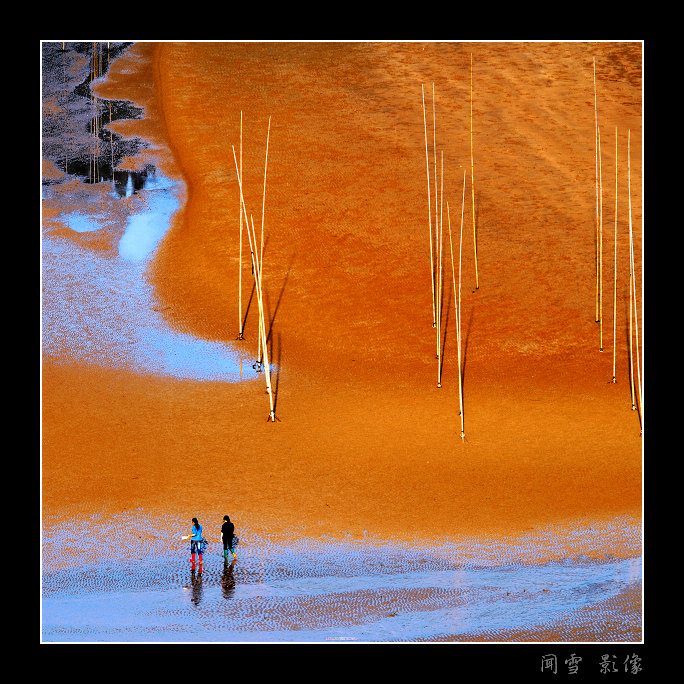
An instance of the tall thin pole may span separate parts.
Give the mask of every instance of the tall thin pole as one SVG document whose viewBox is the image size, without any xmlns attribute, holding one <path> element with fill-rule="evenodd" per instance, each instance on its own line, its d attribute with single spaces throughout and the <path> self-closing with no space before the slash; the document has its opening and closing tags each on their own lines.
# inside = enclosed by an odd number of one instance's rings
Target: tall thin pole
<svg viewBox="0 0 684 684">
<path fill-rule="evenodd" d="M 269 116 L 267 139 L 265 159 L 264 180 L 262 206 L 261 236 L 260 255 L 260 269 L 259 274 L 261 279 L 262 274 L 261 264 L 263 264 L 264 229 L 265 204 L 266 186 L 266 180 L 268 160 L 268 149 L 270 137 L 270 123 L 271 119 Z M 261 347 L 261 337 L 259 340 L 259 349 L 257 359 L 257 363 L 260 364 L 262 360 Z M 260 287 L 261 285 L 261 280 L 260 281 Z"/>
<path fill-rule="evenodd" d="M 65 102 L 64 106 L 65 118 L 64 155 L 65 153 L 65 172 L 68 173 L 68 136 L 69 128 L 68 121 L 69 123 L 68 110 L 68 95 L 66 87 L 66 78 L 65 55 L 65 41 L 63 41 L 62 48 L 63 79 L 63 87 Z"/>
<path fill-rule="evenodd" d="M 424 87 L 421 83 L 423 102 L 424 126 L 425 137 L 426 161 L 427 180 L 428 200 L 429 231 L 430 243 L 430 257 L 431 277 L 432 295 L 433 327 L 436 327 L 436 311 L 435 288 L 434 258 L 433 254 L 434 250 L 434 246 L 432 232 L 431 209 L 430 179 L 429 168 L 429 158 L 425 108 Z"/>
<path fill-rule="evenodd" d="M 447 200 L 448 228 L 449 234 L 451 261 L 455 311 L 455 315 L 457 334 L 458 364 L 459 390 L 460 409 L 459 414 L 461 417 L 461 435 L 463 438 L 463 418 L 462 403 L 461 380 L 460 351 L 460 312 L 455 274 L 455 265 L 453 251 L 452 233 L 450 223 L 450 217 L 449 204 Z M 464 185 L 465 183 L 465 171 L 464 173 Z M 459 284 L 460 282 L 460 271 L 459 273 Z"/>
<path fill-rule="evenodd" d="M 443 276 L 442 261 L 443 229 L 443 150 L 441 155 L 440 186 L 440 205 L 439 228 L 439 259 L 438 282 L 438 299 L 437 303 L 438 313 L 437 338 L 438 368 L 438 388 L 441 387 L 442 353 L 441 346 L 442 299 Z"/>
<path fill-rule="evenodd" d="M 93 143 L 92 138 L 89 137 L 89 182 L 92 182 L 93 174 L 93 162 L 94 158 L 93 153 Z M 94 47 L 93 50 L 93 57 L 89 66 L 90 80 L 90 94 L 90 104 L 93 105 L 93 101 L 94 95 L 92 89 L 92 85 L 94 70 Z"/>
<path fill-rule="evenodd" d="M 433 148 L 434 170 L 435 194 L 436 201 L 435 204 L 436 221 L 436 225 L 438 225 L 437 202 L 438 193 L 437 192 L 437 166 L 436 143 L 436 125 L 435 102 L 435 92 L 434 81 L 432 85 L 433 91 L 433 98 L 432 102 L 433 108 Z"/>
<path fill-rule="evenodd" d="M 598 132 L 599 170 L 599 185 L 600 199 L 599 222 L 599 314 L 600 336 L 600 351 L 603 352 L 603 326 L 602 305 L 603 300 L 602 261 L 602 208 L 603 204 L 602 197 L 602 176 L 601 153 L 601 149 L 600 126 Z"/>
<path fill-rule="evenodd" d="M 240 204 L 239 215 L 240 215 L 239 230 L 239 328 L 238 326 L 239 333 L 237 339 L 242 341 L 244 338 L 243 322 L 242 311 L 242 263 L 243 241 L 243 217 L 242 208 Z M 240 163 L 239 170 L 240 178 L 242 178 L 242 159 L 243 115 L 241 110 L 240 117 Z"/>
<path fill-rule="evenodd" d="M 114 170 L 113 147 L 113 140 L 111 126 L 112 121 L 111 112 L 111 98 L 109 101 L 109 113 L 110 135 L 110 143 L 111 161 L 112 181 L 113 185 L 115 183 L 114 176 Z M 110 52 L 109 48 L 110 44 L 108 41 L 107 46 L 107 67 L 109 70 L 110 60 Z"/>
<path fill-rule="evenodd" d="M 112 102 L 110 98 L 109 103 L 109 108 L 110 142 L 111 164 L 111 173 L 112 185 L 115 186 L 114 169 L 113 146 L 112 128 L 111 130 L 112 118 Z M 110 52 L 109 47 L 110 43 L 108 41 L 107 46 L 107 67 L 109 70 L 110 60 Z"/>
<path fill-rule="evenodd" d="M 457 345 L 458 351 L 459 387 L 460 408 L 461 422 L 461 437 L 463 440 L 465 436 L 464 429 L 464 417 L 463 398 L 462 375 L 461 338 L 462 340 L 461 315 L 461 265 L 463 226 L 465 195 L 466 171 L 464 169 L 464 181 L 462 201 L 462 211 L 461 228 L 459 246 L 459 275 L 458 298 L 458 323 L 457 327 L 458 333 L 458 341 Z"/>
<path fill-rule="evenodd" d="M 471 192 L 472 202 L 473 224 L 474 257 L 475 263 L 476 289 L 479 289 L 479 280 L 477 254 L 476 224 L 475 217 L 474 186 L 474 167 L 473 144 L 473 84 L 472 61 L 472 52 L 471 54 L 471 77 L 470 100 L 470 132 L 471 154 Z"/>
<path fill-rule="evenodd" d="M 595 227 L 596 231 L 595 248 L 595 262 L 596 284 L 596 311 L 595 322 L 599 322 L 599 274 L 598 253 L 599 209 L 598 170 L 598 133 L 597 110 L 596 74 L 595 65 L 595 57 L 593 58 L 595 107 L 595 166 L 596 188 L 596 208 Z"/>
<path fill-rule="evenodd" d="M 432 103 L 433 107 L 433 147 L 434 169 L 435 199 L 435 226 L 437 234 L 437 240 L 439 240 L 438 200 L 437 183 L 437 166 L 436 143 L 436 127 L 435 104 L 435 92 L 434 81 L 432 85 L 433 95 Z M 437 314 L 439 317 L 439 302 L 436 303 L 437 309 Z M 439 355 L 439 341 L 437 347 L 437 355 Z"/>
<path fill-rule="evenodd" d="M 618 204 L 618 135 L 616 126 L 615 131 L 615 212 L 614 235 L 614 277 L 613 300 L 613 364 L 612 383 L 616 383 L 616 328 L 617 306 L 617 226 Z"/>
<path fill-rule="evenodd" d="M 643 419 L 642 408 L 641 388 L 639 348 L 637 303 L 636 294 L 636 279 L 634 263 L 634 245 L 633 238 L 630 242 L 630 255 L 632 275 L 633 298 L 634 312 L 635 353 L 636 357 L 637 381 L 636 383 L 639 402 L 639 411 L 641 419 Z"/>
<path fill-rule="evenodd" d="M 632 223 L 631 196 L 631 171 L 630 169 L 629 180 L 629 218 L 630 240 L 630 258 L 631 284 L 633 296 L 635 339 L 637 368 L 637 385 L 639 401 L 639 407 L 640 419 L 643 426 L 643 409 L 641 391 L 640 366 L 639 359 L 638 322 L 636 292 L 636 278 L 634 264 L 634 253 Z M 631 148 L 628 155 L 631 161 Z M 635 409 L 634 402 L 633 397 L 633 409 Z"/>
<path fill-rule="evenodd" d="M 257 255 L 254 261 L 255 269 L 255 281 L 257 288 L 257 297 L 260 315 L 260 332 L 263 345 L 263 349 L 265 372 L 265 376 L 270 407 L 269 420 L 275 421 L 273 397 L 270 375 L 270 367 L 266 342 L 265 319 L 263 307 L 263 295 L 261 287 L 260 277 L 261 265 Z M 253 219 L 251 225 L 252 235 L 249 240 L 255 245 L 254 253 L 256 253 L 256 235 L 254 230 Z M 249 223 L 247 229 L 249 236 Z"/>
<path fill-rule="evenodd" d="M 455 273 L 455 267 L 453 251 L 452 233 L 450 223 L 450 218 L 449 203 L 447 200 L 448 228 L 449 234 L 450 250 L 452 270 L 452 275 L 454 299 L 455 307 L 457 335 L 457 342 L 458 340 L 459 331 L 458 326 L 458 310 L 457 291 Z"/>
<path fill-rule="evenodd" d="M 258 327 L 259 331 L 258 338 L 258 354 L 256 364 L 260 372 L 263 363 L 262 348 L 262 337 L 266 338 L 265 327 L 265 321 L 262 312 L 262 308 L 258 306 Z M 255 268 L 255 278 L 259 277 L 259 291 L 262 291 L 261 269 L 262 261 L 262 256 L 257 254 L 255 261 L 258 267 L 258 276 Z M 254 234 L 254 252 L 257 253 L 256 246 L 256 235 L 254 231 L 253 218 L 250 213 L 250 220 L 252 227 L 252 231 Z"/>
<path fill-rule="evenodd" d="M 261 286 L 259 279 L 259 271 L 258 254 L 255 254 L 256 240 L 256 236 L 254 233 L 254 241 L 250 232 L 250 226 L 244 201 L 241 175 L 238 168 L 237 158 L 234 147 L 232 146 L 234 158 L 240 189 L 240 197 L 245 219 L 249 241 L 252 260 L 255 276 L 255 284 L 258 304 L 260 311 L 260 320 L 263 321 L 263 306 Z M 269 396 L 270 408 L 269 420 L 275 421 L 273 398 L 270 377 L 270 369 L 265 339 L 263 339 L 264 351 L 264 358 L 266 369 L 266 378 L 267 392 Z M 260 325 L 262 339 L 265 335 L 264 326 Z M 252 222 L 252 231 L 253 229 L 253 220 Z"/>
<path fill-rule="evenodd" d="M 630 363 L 630 382 L 632 405 L 632 410 L 636 410 L 633 370 L 634 366 L 633 353 L 633 327 L 632 323 L 633 309 L 633 280 L 634 276 L 633 271 L 633 265 L 631 257 L 632 247 L 631 199 L 631 129 L 628 133 L 628 186 L 629 218 L 629 248 L 630 252 L 629 265 L 629 281 L 630 299 L 629 322 L 629 341 Z"/>
</svg>

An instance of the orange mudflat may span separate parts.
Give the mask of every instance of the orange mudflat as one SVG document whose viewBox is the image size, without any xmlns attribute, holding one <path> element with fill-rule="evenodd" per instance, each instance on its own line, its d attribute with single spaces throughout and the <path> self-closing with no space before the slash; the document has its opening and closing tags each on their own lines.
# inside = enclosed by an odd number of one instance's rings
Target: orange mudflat
<svg viewBox="0 0 684 684">
<path fill-rule="evenodd" d="M 125 162 L 132 169 L 151 163 L 182 188 L 182 201 L 144 274 L 156 307 L 168 328 L 240 350 L 243 382 L 181 379 L 139 371 L 115 360 L 92 364 L 64 345 L 43 353 L 42 493 L 44 514 L 55 527 L 90 516 L 142 510 L 163 528 L 165 516 L 197 517 L 213 526 L 228 511 L 239 530 L 283 540 L 299 537 L 368 538 L 427 544 L 462 538 L 510 538 L 625 520 L 639 530 L 642 512 L 642 441 L 639 411 L 632 410 L 629 374 L 629 298 L 628 131 L 630 144 L 631 204 L 636 280 L 641 283 L 641 45 L 637 43 L 402 43 L 134 43 L 93 87 L 99 98 L 130 100 L 144 110 L 143 118 L 112 123 L 112 131 L 148 140 L 150 146 Z M 264 375 L 251 368 L 258 350 L 258 318 L 246 231 L 240 259 L 240 200 L 233 149 L 239 157 L 241 113 L 244 200 L 258 236 L 264 234 L 262 282 L 276 422 L 272 422 Z M 114 259 L 124 221 L 114 221 L 100 235 L 68 232 L 53 205 L 44 201 L 44 231 L 104 260 Z M 596 323 L 595 56 L 602 153 L 602 324 Z M 436 236 L 440 219 L 443 230 L 441 342 L 433 325 L 430 233 L 436 271 L 440 257 Z M 616 532 L 584 549 L 591 554 L 632 557 L 639 548 Z M 463 420 L 461 424 L 455 305 L 459 296 L 459 258 Z M 615 133 L 618 149 L 617 239 L 615 235 Z M 473 165 L 470 144 L 471 54 L 473 95 Z M 58 265 L 45 264 L 43 279 L 58 278 Z M 639 338 L 641 342 L 641 287 L 637 287 Z M 242 313 L 245 340 L 236 342 Z M 474 250 L 473 213 L 476 221 L 477 273 Z M 263 200 L 267 134 L 268 166 Z M 88 296 L 74 288 L 71 299 Z"/>
</svg>

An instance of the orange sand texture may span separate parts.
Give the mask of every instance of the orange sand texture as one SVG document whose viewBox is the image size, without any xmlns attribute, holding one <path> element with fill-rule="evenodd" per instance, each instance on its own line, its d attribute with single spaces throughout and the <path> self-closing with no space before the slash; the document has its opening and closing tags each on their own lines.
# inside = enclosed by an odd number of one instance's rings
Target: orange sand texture
<svg viewBox="0 0 684 684">
<path fill-rule="evenodd" d="M 50 524 L 141 509 L 162 523 L 166 515 L 196 516 L 210 526 L 228 511 L 242 534 L 266 534 L 284 542 L 296 536 L 371 537 L 411 544 L 461 538 L 513 538 L 543 529 L 608 523 L 618 517 L 642 524 L 642 442 L 639 412 L 631 410 L 628 338 L 628 276 L 627 131 L 631 131 L 631 187 L 639 320 L 641 326 L 642 47 L 640 43 L 327 43 L 168 43 L 135 43 L 96 86 L 98 97 L 127 99 L 144 108 L 144 119 L 113 123 L 115 131 L 146 138 L 153 146 L 127 164 L 134 169 L 151 160 L 163 173 L 186 184 L 186 200 L 156 254 L 147 278 L 170 326 L 206 339 L 235 343 L 254 359 L 257 343 L 256 298 L 248 309 L 244 341 L 238 342 L 239 193 L 231 145 L 238 151 L 242 110 L 245 201 L 259 233 L 268 120 L 271 116 L 265 220 L 263 288 L 278 421 L 271 423 L 264 379 L 245 364 L 246 383 L 200 382 L 150 376 L 44 355 L 42 370 L 42 506 Z M 437 388 L 436 333 L 432 323 L 427 185 L 421 83 L 425 86 L 429 137 L 432 133 L 432 83 L 435 87 L 438 155 L 444 150 L 444 362 L 441 388 Z M 595 316 L 595 192 L 593 56 L 596 60 L 604 200 L 603 353 Z M 460 435 L 456 330 L 447 227 L 447 201 L 457 255 L 464 170 L 467 174 L 462 265 L 463 381 L 465 440 Z M 615 126 L 619 134 L 617 382 L 612 384 L 613 229 L 615 198 Z M 473 132 L 479 289 L 475 291 L 470 173 L 470 54 L 473 58 Z M 242 270 L 244 316 L 253 283 L 245 236 Z M 608 535 L 602 552 L 618 556 L 635 554 Z M 116 241 L 91 239 L 90 248 L 114 254 Z M 65 230 L 45 206 L 43 230 Z"/>
</svg>

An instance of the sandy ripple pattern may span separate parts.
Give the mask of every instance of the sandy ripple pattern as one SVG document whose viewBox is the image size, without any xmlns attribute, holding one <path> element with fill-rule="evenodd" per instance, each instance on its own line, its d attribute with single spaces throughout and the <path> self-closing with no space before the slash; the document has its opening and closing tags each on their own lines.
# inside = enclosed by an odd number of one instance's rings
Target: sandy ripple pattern
<svg viewBox="0 0 684 684">
<path fill-rule="evenodd" d="M 118 558 L 114 550 L 121 548 L 116 529 L 129 529 L 131 520 L 140 520 L 139 512 L 130 520 L 114 519 L 102 525 L 97 536 L 100 554 L 91 549 L 86 561 L 69 555 L 66 534 L 48 533 L 44 546 L 42 594 L 42 639 L 47 642 L 261 642 L 522 641 L 542 640 L 637 641 L 641 640 L 641 614 L 623 603 L 640 601 L 642 574 L 638 535 L 635 531 L 635 556 L 592 558 L 584 554 L 546 561 L 549 538 L 519 540 L 518 546 L 506 542 L 507 555 L 498 554 L 496 545 L 469 540 L 451 544 L 403 547 L 399 544 L 300 538 L 291 547 L 243 532 L 237 562 L 225 563 L 218 542 L 210 545 L 201 574 L 191 568 L 185 544 L 170 552 L 167 534 L 151 535 L 136 548 L 146 550 L 137 557 Z"/>
</svg>

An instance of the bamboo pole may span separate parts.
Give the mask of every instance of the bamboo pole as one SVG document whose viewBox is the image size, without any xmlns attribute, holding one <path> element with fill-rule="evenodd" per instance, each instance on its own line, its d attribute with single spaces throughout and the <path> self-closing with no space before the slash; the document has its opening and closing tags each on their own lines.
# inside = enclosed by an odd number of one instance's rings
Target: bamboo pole
<svg viewBox="0 0 684 684">
<path fill-rule="evenodd" d="M 475 215 L 474 188 L 474 168 L 473 145 L 473 85 L 472 62 L 472 52 L 471 54 L 471 77 L 470 100 L 470 132 L 471 154 L 471 192 L 472 202 L 473 224 L 474 257 L 475 263 L 476 289 L 479 289 L 479 280 L 477 254 L 476 226 Z"/>
<path fill-rule="evenodd" d="M 603 279 L 602 242 L 602 209 L 603 205 L 602 184 L 601 144 L 600 129 L 599 126 L 598 133 L 599 172 L 599 187 L 600 199 L 599 222 L 599 316 L 600 338 L 600 351 L 603 352 L 603 311 L 602 307 L 603 301 Z"/>
<path fill-rule="evenodd" d="M 634 247 L 633 240 L 632 238 L 630 254 L 632 273 L 633 300 L 634 310 L 634 322 L 635 344 L 636 367 L 637 371 L 637 379 L 636 383 L 638 396 L 640 421 L 643 421 L 641 389 L 640 364 L 638 327 L 638 321 L 636 291 L 636 277 L 634 265 Z"/>
<path fill-rule="evenodd" d="M 433 93 L 433 99 L 432 103 L 433 107 L 433 147 L 434 169 L 435 197 L 435 225 L 437 233 L 437 240 L 439 243 L 439 231 L 438 210 L 437 173 L 436 135 L 435 97 L 434 81 L 432 85 Z M 437 299 L 436 305 L 438 320 L 439 318 L 439 302 Z M 437 358 L 439 358 L 439 337 L 437 343 Z"/>
<path fill-rule="evenodd" d="M 269 117 L 267 138 L 265 160 L 263 192 L 262 207 L 261 234 L 260 257 L 260 261 L 259 259 L 260 266 L 263 262 L 264 232 L 265 203 L 266 189 L 266 182 L 268 159 L 268 151 L 270 136 L 270 124 L 271 118 Z M 259 350 L 257 358 L 257 363 L 261 366 L 263 359 L 261 349 L 261 342 L 259 345 Z M 260 267 L 259 275 L 260 279 L 262 275 L 262 268 Z"/>
<path fill-rule="evenodd" d="M 643 410 L 641 388 L 638 331 L 638 321 L 636 293 L 636 278 L 634 264 L 634 252 L 632 222 L 631 197 L 631 130 L 630 132 L 630 140 L 628 150 L 629 168 L 630 166 L 629 177 L 629 214 L 630 248 L 631 292 L 634 310 L 634 321 L 636 356 L 637 378 L 637 388 L 638 392 L 640 420 L 643 426 Z M 636 408 L 633 396 L 633 410 Z"/>
<path fill-rule="evenodd" d="M 435 94 L 434 81 L 432 85 L 433 91 L 433 99 L 432 103 L 433 107 L 433 149 L 434 171 L 435 195 L 435 223 L 437 228 L 439 224 L 438 221 L 437 205 L 438 201 L 437 182 L 437 165 L 436 142 L 436 125 L 435 102 Z"/>
<path fill-rule="evenodd" d="M 254 242 L 250 233 L 250 226 L 244 200 L 241 175 L 238 168 L 237 156 L 233 145 L 232 147 L 240 191 L 240 196 L 242 208 L 244 215 L 249 240 L 252 263 L 254 269 L 255 279 L 255 285 L 260 313 L 260 318 L 263 322 L 263 306 L 261 286 L 259 278 L 259 271 L 258 254 L 255 254 L 256 236 L 254 233 Z M 269 420 L 276 421 L 274 410 L 273 397 L 270 379 L 270 366 L 268 360 L 268 354 L 265 339 L 263 339 L 264 351 L 264 359 L 266 370 L 265 376 L 270 405 L 270 409 Z M 260 332 L 263 338 L 265 334 L 263 325 L 262 324 Z"/>
<path fill-rule="evenodd" d="M 92 87 L 92 82 L 98 77 L 97 68 L 98 70 L 97 59 L 97 43 L 93 41 L 93 60 L 92 69 L 91 88 L 93 107 L 93 119 L 92 123 L 93 133 L 93 183 L 96 183 L 98 178 L 97 160 L 98 144 L 97 108 L 97 99 Z"/>
<path fill-rule="evenodd" d="M 595 249 L 595 262 L 596 284 L 596 309 L 595 322 L 599 322 L 599 275 L 598 252 L 598 234 L 599 210 L 598 171 L 598 131 L 597 108 L 596 76 L 595 63 L 595 57 L 593 59 L 595 108 L 595 163 L 596 185 L 596 209 L 595 226 L 596 230 Z"/>
<path fill-rule="evenodd" d="M 425 142 L 428 200 L 429 233 L 430 243 L 430 264 L 431 276 L 432 298 L 432 303 L 433 319 L 432 328 L 436 327 L 436 311 L 434 261 L 434 244 L 432 232 L 430 182 L 428 144 L 425 105 L 424 88 L 421 83 L 423 104 Z"/>
<path fill-rule="evenodd" d="M 68 95 L 66 85 L 65 49 L 65 41 L 63 41 L 62 46 L 63 83 L 64 101 L 65 123 L 64 149 L 65 161 L 65 172 L 68 173 Z"/>
<path fill-rule="evenodd" d="M 94 161 L 93 165 L 94 171 L 94 182 L 97 183 L 99 179 L 99 120 L 97 102 L 97 96 L 93 92 L 93 99 L 94 109 L 93 116 L 94 138 Z M 99 78 L 99 54 L 97 46 L 97 42 L 94 42 L 94 77 L 95 79 Z"/>
<path fill-rule="evenodd" d="M 257 284 L 258 302 L 260 317 L 260 330 L 263 346 L 263 354 L 267 392 L 269 397 L 270 411 L 268 420 L 275 422 L 275 418 L 273 396 L 270 375 L 270 368 L 266 341 L 265 320 L 263 305 L 263 296 L 260 279 L 261 265 L 257 256 L 255 260 L 255 283 Z M 252 222 L 252 236 L 249 241 L 253 241 L 256 248 L 256 235 L 254 230 L 253 219 Z M 249 236 L 249 224 L 247 227 Z"/>
<path fill-rule="evenodd" d="M 450 218 L 449 203 L 447 200 L 448 227 L 450 247 L 450 251 L 452 270 L 452 276 L 455 310 L 455 314 L 457 334 L 457 341 L 458 339 L 459 332 L 458 323 L 458 310 L 457 293 L 455 273 L 455 266 L 453 253 L 452 230 L 451 232 Z"/>
<path fill-rule="evenodd" d="M 613 364 L 612 383 L 616 383 L 616 329 L 617 307 L 617 226 L 618 204 L 618 142 L 617 125 L 615 131 L 615 208 L 614 231 L 614 277 L 613 300 Z"/>
<path fill-rule="evenodd" d="M 92 140 L 89 136 L 88 140 L 89 150 L 89 182 L 92 182 L 93 171 L 92 170 L 93 161 L 92 146 Z M 93 62 L 91 57 L 91 61 L 89 67 L 89 95 L 90 103 L 92 106 L 92 101 L 93 95 L 91 86 L 93 78 Z"/>
<path fill-rule="evenodd" d="M 630 296 L 629 311 L 629 344 L 630 366 L 630 382 L 632 405 L 632 410 L 636 410 L 633 370 L 634 366 L 633 351 L 633 327 L 632 323 L 633 307 L 633 266 L 631 257 L 632 243 L 631 206 L 631 152 L 630 147 L 631 131 L 628 131 L 628 192 L 629 214 L 629 248 L 630 252 L 629 265 L 629 292 Z"/>
<path fill-rule="evenodd" d="M 453 249 L 452 232 L 451 230 L 449 204 L 447 200 L 448 227 L 450 246 L 450 250 L 452 270 L 452 277 L 454 297 L 456 326 L 457 346 L 457 351 L 460 343 L 460 310 L 458 300 L 458 294 L 456 285 L 455 268 Z M 459 413 L 461 417 L 461 433 L 463 437 L 463 424 L 462 405 L 461 382 L 460 351 L 459 354 L 458 372 L 459 376 L 459 398 L 461 406 Z M 465 172 L 464 174 L 464 183 L 465 181 Z"/>
<path fill-rule="evenodd" d="M 265 349 L 265 343 L 262 347 L 262 337 L 266 339 L 265 326 L 265 321 L 260 307 L 257 307 L 258 313 L 258 355 L 254 366 L 259 373 L 263 370 L 262 366 L 264 365 L 262 349 Z M 262 291 L 261 269 L 262 259 L 262 254 L 261 256 L 257 254 L 256 257 L 256 262 L 258 266 L 258 276 L 255 270 L 255 278 L 259 276 L 259 290 Z M 254 233 L 254 250 L 256 254 L 256 234 Z M 252 231 L 254 232 L 253 224 L 253 217 L 250 213 L 250 221 L 252 225 Z"/>
<path fill-rule="evenodd" d="M 111 178 L 113 187 L 115 183 L 114 176 L 114 169 L 113 146 L 113 139 L 111 123 L 112 124 L 111 104 L 112 102 L 110 98 L 109 103 L 109 122 L 110 142 L 111 164 Z M 109 48 L 110 44 L 108 40 L 107 47 L 107 67 L 109 70 L 110 60 L 110 50 Z"/>
<path fill-rule="evenodd" d="M 461 319 L 461 268 L 462 246 L 463 223 L 465 198 L 466 171 L 464 169 L 464 181 L 462 201 L 462 212 L 461 227 L 459 247 L 459 275 L 458 298 L 458 322 L 457 326 L 458 336 L 457 346 L 458 350 L 458 366 L 459 388 L 460 409 L 461 423 L 461 437 L 463 440 L 465 436 L 464 427 L 463 387 L 462 384 L 462 366 L 461 343 L 462 338 Z"/>
<path fill-rule="evenodd" d="M 95 43 L 93 43 L 93 54 L 91 64 L 91 72 L 90 87 L 92 110 L 92 128 L 94 132 L 95 105 L 95 96 L 92 87 L 92 83 L 95 77 Z M 91 138 L 91 182 L 94 182 L 95 176 L 95 151 L 94 138 Z"/>
<path fill-rule="evenodd" d="M 442 300 L 443 280 L 442 254 L 443 248 L 443 150 L 441 156 L 440 183 L 440 209 L 439 232 L 439 264 L 438 281 L 439 285 L 438 290 L 438 324 L 437 328 L 438 370 L 438 388 L 441 387 L 442 361 L 442 352 L 441 348 L 442 336 L 441 328 L 442 318 L 442 310 L 443 304 Z"/>
<path fill-rule="evenodd" d="M 238 340 L 244 340 L 244 329 L 242 311 L 242 263 L 243 241 L 243 216 L 241 206 L 239 207 L 239 215 L 240 219 L 239 224 L 239 294 L 238 298 L 239 302 L 238 312 L 239 314 Z M 243 114 L 241 110 L 240 117 L 240 165 L 239 169 L 240 177 L 242 177 L 242 149 L 243 127 Z"/>
</svg>

